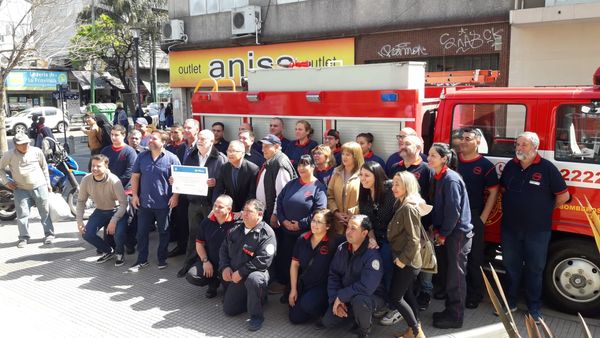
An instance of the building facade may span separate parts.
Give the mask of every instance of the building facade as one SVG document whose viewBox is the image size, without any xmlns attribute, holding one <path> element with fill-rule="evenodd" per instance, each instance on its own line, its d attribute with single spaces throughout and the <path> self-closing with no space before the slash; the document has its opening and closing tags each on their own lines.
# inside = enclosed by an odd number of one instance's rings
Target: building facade
<svg viewBox="0 0 600 338">
<path fill-rule="evenodd" d="M 416 1 L 406 0 L 278 0 L 274 1 L 262 0 L 187 0 L 169 2 L 169 19 L 183 21 L 186 38 L 185 42 L 163 45 L 163 49 L 169 51 L 170 67 L 170 82 L 173 92 L 173 104 L 180 119 L 191 115 L 190 99 L 195 87 L 202 78 L 231 78 L 238 83 L 244 68 L 266 68 L 293 60 L 311 60 L 315 66 L 325 66 L 326 61 L 341 58 L 344 65 L 415 60 L 428 62 L 428 71 L 464 71 L 480 69 L 490 69 L 500 72 L 496 85 L 506 85 L 508 81 L 510 44 L 509 11 L 515 7 L 514 0 L 482 0 L 478 1 L 456 0 L 441 1 L 429 0 Z M 236 34 L 234 16 L 242 6 L 256 6 L 254 12 L 260 12 L 260 34 Z"/>
</svg>

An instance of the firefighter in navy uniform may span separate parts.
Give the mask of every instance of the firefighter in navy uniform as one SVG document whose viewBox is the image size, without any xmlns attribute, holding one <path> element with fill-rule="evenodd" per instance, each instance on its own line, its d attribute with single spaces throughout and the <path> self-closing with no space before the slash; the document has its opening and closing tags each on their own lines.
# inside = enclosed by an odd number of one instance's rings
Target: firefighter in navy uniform
<svg viewBox="0 0 600 338">
<path fill-rule="evenodd" d="M 372 227 L 368 217 L 364 215 L 355 215 L 350 218 L 346 231 L 347 242 L 342 243 L 337 249 L 330 267 L 328 282 L 328 294 L 329 306 L 324 316 L 318 326 L 331 328 L 340 325 L 348 319 L 353 318 L 358 327 L 358 337 L 368 337 L 371 330 L 373 313 L 384 306 L 385 291 L 381 282 L 383 274 L 382 259 L 377 249 L 368 249 L 368 234 Z"/>
<path fill-rule="evenodd" d="M 219 271 L 226 289 L 224 297 L 223 308 L 225 315 L 234 316 L 247 311 L 250 315 L 250 320 L 247 328 L 252 331 L 260 330 L 264 321 L 263 310 L 263 304 L 266 300 L 269 277 L 268 269 L 272 262 L 276 252 L 276 239 L 273 230 L 262 219 L 265 208 L 265 204 L 255 198 L 246 202 L 242 212 L 243 223 L 232 229 L 226 237 L 220 249 Z"/>
<path fill-rule="evenodd" d="M 484 295 L 485 288 L 480 268 L 484 263 L 485 239 L 484 241 L 485 224 L 496 202 L 499 184 L 499 180 L 493 163 L 483 156 L 479 154 L 478 149 L 482 136 L 480 130 L 473 128 L 466 128 L 462 130 L 461 137 L 459 161 L 457 171 L 462 177 L 467 189 L 474 235 L 467 263 L 467 290 L 466 307 L 472 309 L 477 308 Z M 486 190 L 489 194 L 486 201 L 484 197 Z"/>
</svg>

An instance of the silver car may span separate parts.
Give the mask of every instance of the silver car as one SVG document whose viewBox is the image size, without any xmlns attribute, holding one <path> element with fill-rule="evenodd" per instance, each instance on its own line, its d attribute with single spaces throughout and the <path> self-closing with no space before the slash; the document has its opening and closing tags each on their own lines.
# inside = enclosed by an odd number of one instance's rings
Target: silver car
<svg viewBox="0 0 600 338">
<path fill-rule="evenodd" d="M 69 116 L 66 112 L 63 122 L 63 111 L 55 107 L 32 107 L 18 113 L 10 117 L 7 117 L 5 121 L 6 130 L 12 134 L 21 133 L 27 133 L 28 128 L 32 125 L 32 117 L 35 115 L 45 117 L 45 125 L 51 129 L 62 133 L 64 130 L 69 128 Z"/>
</svg>

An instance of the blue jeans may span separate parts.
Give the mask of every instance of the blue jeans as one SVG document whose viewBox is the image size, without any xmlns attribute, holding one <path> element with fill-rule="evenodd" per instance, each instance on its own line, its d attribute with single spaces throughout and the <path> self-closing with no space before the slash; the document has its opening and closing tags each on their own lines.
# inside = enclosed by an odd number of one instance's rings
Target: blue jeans
<svg viewBox="0 0 600 338">
<path fill-rule="evenodd" d="M 379 244 L 379 252 L 381 256 L 382 260 L 383 274 L 383 278 L 382 280 L 387 294 L 390 292 L 392 283 L 392 278 L 394 271 L 394 265 L 392 255 L 391 246 L 387 240 L 382 240 Z"/>
<path fill-rule="evenodd" d="M 48 189 L 48 185 L 43 185 L 31 190 L 26 190 L 17 188 L 14 192 L 14 197 L 17 216 L 17 223 L 19 231 L 19 240 L 28 240 L 30 237 L 28 231 L 28 224 L 30 209 L 34 201 L 39 213 L 45 236 L 54 235 L 54 228 L 51 220 L 49 216 Z"/>
<path fill-rule="evenodd" d="M 551 231 L 539 232 L 532 232 L 501 230 L 501 240 L 503 260 L 503 264 L 506 270 L 508 285 L 506 291 L 510 307 L 516 307 L 520 282 L 524 276 L 526 287 L 527 305 L 530 313 L 535 312 L 539 312 L 541 305 L 541 300 L 543 273 L 545 267 L 548 248 L 551 235 Z"/>
<path fill-rule="evenodd" d="M 94 246 L 100 251 L 106 253 L 110 253 L 112 249 L 110 245 L 103 239 L 97 235 L 98 230 L 104 227 L 107 227 L 116 210 L 104 210 L 96 209 L 91 215 L 85 227 L 85 233 L 82 238 Z M 116 244 L 115 249 L 116 254 L 124 254 L 124 248 L 127 225 L 127 214 L 126 214 L 118 220 L 116 226 L 115 233 L 113 236 L 115 244 Z"/>
<path fill-rule="evenodd" d="M 159 264 L 166 263 L 168 253 L 169 235 L 168 226 L 169 224 L 170 208 L 156 209 L 139 207 L 138 212 L 138 229 L 137 233 L 138 253 L 137 263 L 143 263 L 148 261 L 149 233 L 155 221 L 159 235 L 159 242 L 157 255 Z"/>
</svg>

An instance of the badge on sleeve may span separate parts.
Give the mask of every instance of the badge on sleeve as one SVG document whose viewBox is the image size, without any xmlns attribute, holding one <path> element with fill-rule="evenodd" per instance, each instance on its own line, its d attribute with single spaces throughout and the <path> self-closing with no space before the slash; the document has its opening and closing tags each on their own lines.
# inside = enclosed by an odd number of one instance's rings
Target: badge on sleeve
<svg viewBox="0 0 600 338">
<path fill-rule="evenodd" d="M 266 249 L 265 247 L 266 252 L 270 255 L 273 255 L 275 252 L 275 246 L 272 244 L 267 244 Z"/>
<path fill-rule="evenodd" d="M 376 260 L 373 260 L 371 264 L 373 269 L 378 271 L 380 268 L 380 264 L 379 260 L 375 259 Z"/>
</svg>

